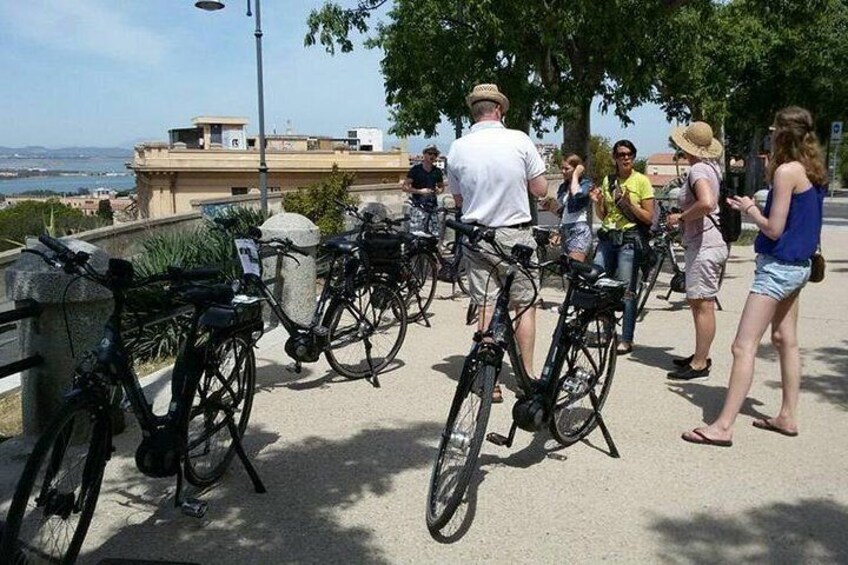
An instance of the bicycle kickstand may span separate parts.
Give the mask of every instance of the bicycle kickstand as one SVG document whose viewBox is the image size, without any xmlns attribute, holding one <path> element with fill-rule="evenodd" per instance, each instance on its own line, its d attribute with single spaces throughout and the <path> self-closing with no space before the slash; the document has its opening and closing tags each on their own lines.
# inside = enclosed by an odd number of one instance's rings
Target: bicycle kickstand
<svg viewBox="0 0 848 565">
<path fill-rule="evenodd" d="M 363 342 L 365 346 L 366 357 L 366 361 L 368 365 L 369 371 L 369 375 L 368 380 L 374 388 L 381 388 L 377 373 L 374 369 L 373 362 L 371 355 L 372 346 L 369 339 L 365 338 Z"/>
<path fill-rule="evenodd" d="M 256 493 L 265 493 L 267 490 L 260 478 L 255 468 L 249 459 L 243 447 L 236 425 L 230 412 L 226 411 L 226 418 L 225 419 L 227 427 L 231 435 L 236 452 L 253 484 Z"/>
<path fill-rule="evenodd" d="M 589 395 L 593 410 L 598 421 L 598 425 L 607 444 L 609 449 L 609 455 L 614 458 L 620 458 L 620 454 L 602 417 L 598 404 L 598 398 L 592 389 L 589 390 Z"/>
<path fill-rule="evenodd" d="M 177 471 L 177 478 L 176 491 L 174 497 L 174 504 L 175 508 L 179 508 L 184 515 L 195 518 L 202 518 L 206 513 L 208 509 L 208 503 L 194 498 L 182 496 L 183 476 L 182 465 L 180 465 Z"/>
<path fill-rule="evenodd" d="M 418 307 L 421 314 L 421 321 L 422 319 L 426 328 L 432 328 L 430 323 L 426 312 L 422 308 L 422 303 L 420 295 L 416 295 L 416 299 L 418 303 Z"/>
</svg>

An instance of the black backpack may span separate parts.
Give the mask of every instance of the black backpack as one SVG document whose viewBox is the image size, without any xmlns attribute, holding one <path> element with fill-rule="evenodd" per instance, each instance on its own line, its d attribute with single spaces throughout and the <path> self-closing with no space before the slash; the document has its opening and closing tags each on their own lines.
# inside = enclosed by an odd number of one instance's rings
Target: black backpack
<svg viewBox="0 0 848 565">
<path fill-rule="evenodd" d="M 742 227 L 742 216 L 740 211 L 734 209 L 728 204 L 727 199 L 735 194 L 734 190 L 728 186 L 726 182 L 717 171 L 713 168 L 714 171 L 719 178 L 718 214 L 708 214 L 707 217 L 720 232 L 724 242 L 729 244 L 737 241 L 741 235 Z M 689 191 L 695 196 L 694 188 L 691 183 L 687 181 Z"/>
</svg>

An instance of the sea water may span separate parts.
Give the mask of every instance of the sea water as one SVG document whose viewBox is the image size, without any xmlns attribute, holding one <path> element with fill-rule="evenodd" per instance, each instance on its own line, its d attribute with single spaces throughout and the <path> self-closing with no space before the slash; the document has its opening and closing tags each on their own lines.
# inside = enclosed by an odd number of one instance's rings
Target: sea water
<svg viewBox="0 0 848 565">
<path fill-rule="evenodd" d="M 0 194 L 12 194 L 37 190 L 48 190 L 59 193 L 76 193 L 82 189 L 87 191 L 100 188 L 122 191 L 135 189 L 135 177 L 133 172 L 125 167 L 125 163 L 131 160 L 131 154 L 126 159 L 104 158 L 67 158 L 63 159 L 43 158 L 28 158 L 0 159 L 0 170 L 28 170 L 67 171 L 58 176 L 0 177 Z"/>
</svg>

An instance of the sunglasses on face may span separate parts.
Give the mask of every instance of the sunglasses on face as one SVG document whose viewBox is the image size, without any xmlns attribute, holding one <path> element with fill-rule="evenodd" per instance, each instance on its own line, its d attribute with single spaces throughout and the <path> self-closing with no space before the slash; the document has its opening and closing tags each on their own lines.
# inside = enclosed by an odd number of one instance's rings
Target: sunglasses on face
<svg viewBox="0 0 848 565">
<path fill-rule="evenodd" d="M 633 154 L 630 152 L 617 152 L 615 155 L 616 158 L 624 159 L 633 157 Z"/>
<path fill-rule="evenodd" d="M 437 153 L 428 152 L 424 154 L 435 158 L 439 156 L 438 155 Z"/>
</svg>

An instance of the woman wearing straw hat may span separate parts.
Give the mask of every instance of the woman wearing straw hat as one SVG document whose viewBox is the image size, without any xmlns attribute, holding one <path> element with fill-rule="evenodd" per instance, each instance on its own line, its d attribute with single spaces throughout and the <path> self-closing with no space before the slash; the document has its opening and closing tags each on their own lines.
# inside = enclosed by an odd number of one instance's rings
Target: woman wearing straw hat
<svg viewBox="0 0 848 565">
<path fill-rule="evenodd" d="M 693 122 L 689 126 L 676 128 L 671 133 L 671 139 L 685 154 L 691 167 L 686 181 L 679 194 L 678 201 L 681 212 L 670 214 L 666 220 L 670 226 L 682 225 L 682 242 L 685 248 L 685 277 L 686 295 L 695 326 L 695 352 L 688 357 L 672 361 L 678 367 L 667 375 L 669 379 L 680 381 L 704 380 L 709 377 L 711 362 L 709 354 L 716 330 L 715 300 L 719 290 L 722 270 L 728 258 L 728 248 L 718 227 L 717 219 L 721 171 L 717 160 L 723 152 L 722 144 L 713 137 L 712 129 L 706 122 Z"/>
</svg>

